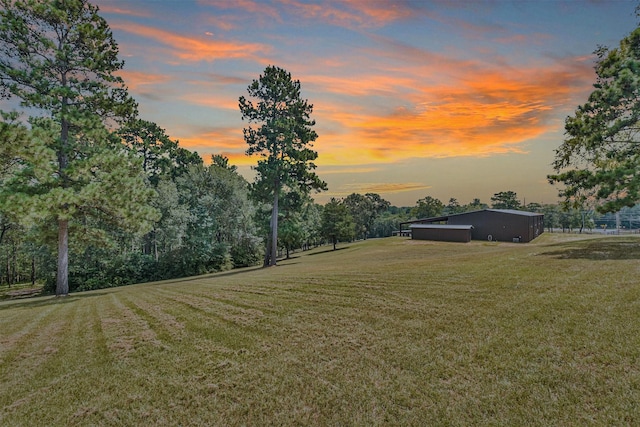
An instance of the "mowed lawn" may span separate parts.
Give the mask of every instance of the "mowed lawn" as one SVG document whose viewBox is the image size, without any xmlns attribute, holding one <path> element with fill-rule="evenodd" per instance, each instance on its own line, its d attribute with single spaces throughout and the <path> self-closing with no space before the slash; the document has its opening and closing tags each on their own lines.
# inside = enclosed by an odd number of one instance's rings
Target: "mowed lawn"
<svg viewBox="0 0 640 427">
<path fill-rule="evenodd" d="M 0 302 L 0 425 L 48 426 L 59 425 L 362 425 L 507 425 L 639 425 L 640 415 L 640 237 L 599 237 L 544 234 L 531 244 L 475 242 L 467 244 L 414 241 L 403 238 L 389 238 L 322 248 L 298 254 L 276 267 L 247 269 L 178 281 L 145 284 L 78 294 L 65 298 L 46 297 Z"/>
</svg>

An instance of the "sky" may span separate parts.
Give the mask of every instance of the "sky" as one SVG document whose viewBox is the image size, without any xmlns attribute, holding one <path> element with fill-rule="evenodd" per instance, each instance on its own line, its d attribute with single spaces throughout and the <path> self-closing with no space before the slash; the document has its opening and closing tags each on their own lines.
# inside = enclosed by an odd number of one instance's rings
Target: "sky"
<svg viewBox="0 0 640 427">
<path fill-rule="evenodd" d="M 598 46 L 614 47 L 637 26 L 634 1 L 491 1 L 277 0 L 96 0 L 116 39 L 125 65 L 121 75 L 139 105 L 141 118 L 156 122 L 184 147 L 197 152 L 209 163 L 212 154 L 223 154 L 251 181 L 257 158 L 246 156 L 242 129 L 249 124 L 242 121 L 237 99 L 248 95 L 247 86 L 271 64 L 286 69 L 301 83 L 302 97 L 312 103 L 318 137 L 313 148 L 319 153 L 316 172 L 328 185 L 329 190 L 313 196 L 320 203 L 354 193 L 377 193 L 396 206 L 414 206 L 417 200 L 430 195 L 446 203 L 453 197 L 462 205 L 478 198 L 489 205 L 491 196 L 499 191 L 515 191 L 522 202 L 556 203 L 558 188 L 547 183 L 555 150 L 562 143 L 565 118 L 586 101 L 595 81 L 593 53 Z"/>
</svg>

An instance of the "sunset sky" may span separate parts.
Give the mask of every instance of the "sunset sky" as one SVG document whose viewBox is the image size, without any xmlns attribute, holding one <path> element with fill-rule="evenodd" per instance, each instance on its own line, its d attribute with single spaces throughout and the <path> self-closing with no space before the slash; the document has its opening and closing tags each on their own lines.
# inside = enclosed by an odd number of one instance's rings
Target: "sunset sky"
<svg viewBox="0 0 640 427">
<path fill-rule="evenodd" d="M 451 197 L 464 204 L 477 197 L 487 204 L 495 192 L 511 190 L 527 202 L 555 203 L 557 189 L 546 182 L 555 149 L 562 142 L 564 118 L 585 102 L 595 80 L 593 51 L 600 45 L 613 47 L 636 26 L 635 3 L 628 1 L 410 1 L 355 0 L 311 1 L 297 0 L 97 0 L 101 13 L 112 29 L 125 65 L 122 75 L 139 105 L 142 118 L 159 124 L 184 147 L 198 152 L 208 163 L 211 154 L 225 154 L 250 181 L 256 158 L 246 157 L 238 98 L 247 94 L 246 88 L 270 64 L 287 69 L 302 86 L 302 96 L 314 105 L 315 130 L 320 135 L 313 147 L 319 152 L 317 174 L 328 183 L 329 190 L 314 197 L 322 204 L 330 197 L 344 197 L 352 193 L 376 192 L 396 206 L 410 206 L 428 194 L 447 203 Z"/>
</svg>

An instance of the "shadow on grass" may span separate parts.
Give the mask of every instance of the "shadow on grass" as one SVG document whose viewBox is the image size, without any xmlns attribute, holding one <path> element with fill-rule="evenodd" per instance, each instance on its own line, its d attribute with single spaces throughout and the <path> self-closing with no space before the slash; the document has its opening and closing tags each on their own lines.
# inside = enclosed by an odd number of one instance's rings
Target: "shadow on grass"
<svg viewBox="0 0 640 427">
<path fill-rule="evenodd" d="M 640 239 L 633 237 L 622 237 L 624 238 L 598 239 L 575 242 L 560 243 L 549 246 L 556 249 L 547 252 L 543 252 L 539 255 L 550 256 L 560 259 L 585 259 L 597 261 L 612 260 L 631 260 L 640 259 Z"/>
<path fill-rule="evenodd" d="M 324 254 L 341 250 L 347 249 L 350 247 L 348 246 L 344 246 L 346 247 L 341 247 L 337 248 L 334 250 L 333 248 L 325 250 L 312 253 L 311 254 L 307 254 L 307 256 L 313 256 L 321 254 Z"/>
<path fill-rule="evenodd" d="M 57 297 L 54 295 L 47 295 L 33 296 L 26 298 L 4 300 L 0 302 L 0 307 L 3 305 L 11 306 L 13 308 L 31 308 L 48 306 L 54 304 L 66 304 L 89 298 L 106 295 L 106 292 L 98 292 L 93 291 L 84 293 L 85 292 L 72 293 L 67 296 L 61 297 Z"/>
</svg>

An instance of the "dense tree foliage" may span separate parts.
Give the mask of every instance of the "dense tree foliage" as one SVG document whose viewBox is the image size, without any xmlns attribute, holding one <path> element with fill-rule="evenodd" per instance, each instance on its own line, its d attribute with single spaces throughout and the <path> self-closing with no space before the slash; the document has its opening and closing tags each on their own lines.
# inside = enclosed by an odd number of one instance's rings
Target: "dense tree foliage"
<svg viewBox="0 0 640 427">
<path fill-rule="evenodd" d="M 316 122 L 310 118 L 314 106 L 301 98 L 301 86 L 299 80 L 292 80 L 290 73 L 280 67 L 268 66 L 262 75 L 247 88 L 249 95 L 255 102 L 242 96 L 238 100 L 243 119 L 257 126 L 244 128 L 244 137 L 249 147 L 246 152 L 249 155 L 258 154 L 261 158 L 255 168 L 257 174 L 256 181 L 253 187 L 257 200 L 263 203 L 271 203 L 271 216 L 267 249 L 265 255 L 265 265 L 275 265 L 278 247 L 278 226 L 280 197 L 289 192 L 307 195 L 313 190 L 324 190 L 328 187 L 314 172 L 317 152 L 311 149 L 318 135 L 312 128 Z"/>
<path fill-rule="evenodd" d="M 444 210 L 447 215 L 456 214 L 464 212 L 464 207 L 460 205 L 460 204 L 456 198 L 450 198 L 449 203 L 445 206 Z"/>
<path fill-rule="evenodd" d="M 503 191 L 496 193 L 491 197 L 492 207 L 494 209 L 514 209 L 516 210 L 521 208 L 521 204 L 517 197 L 517 194 L 513 191 Z"/>
<path fill-rule="evenodd" d="M 324 206 L 322 214 L 322 229 L 324 236 L 330 241 L 335 251 L 338 241 L 352 241 L 355 237 L 355 225 L 352 217 L 346 204 L 332 197 L 331 200 Z"/>
<path fill-rule="evenodd" d="M 431 196 L 427 196 L 424 198 L 420 199 L 416 202 L 416 206 L 412 210 L 412 216 L 416 218 L 426 218 L 438 216 L 443 213 L 444 205 L 440 200 Z"/>
<path fill-rule="evenodd" d="M 619 47 L 614 49 L 601 48 L 597 50 L 598 61 L 595 69 L 597 78 L 587 102 L 577 108 L 574 115 L 565 120 L 565 140 L 555 153 L 554 168 L 557 174 L 549 175 L 550 183 L 563 183 L 560 194 L 567 204 L 577 208 L 594 199 L 599 202 L 598 210 L 602 212 L 615 212 L 626 206 L 634 206 L 640 199 L 640 141 L 639 136 L 640 125 L 640 27 L 620 41 Z"/>
<path fill-rule="evenodd" d="M 3 96 L 19 99 L 25 113 L 37 112 L 25 124 L 16 113 L 2 113 L 0 157 L 0 256 L 7 268 L 1 276 L 9 284 L 37 276 L 62 296 L 70 290 L 80 290 L 196 274 L 255 264 L 261 255 L 261 244 L 253 218 L 256 210 L 249 198 L 249 185 L 222 156 L 213 156 L 212 166 L 205 166 L 200 156 L 181 147 L 157 124 L 137 118 L 136 104 L 128 95 L 123 81 L 114 74 L 123 66 L 117 57 L 118 50 L 107 24 L 98 14 L 98 9 L 84 0 L 52 1 L 1 1 L 0 38 L 2 42 L 0 61 L 0 86 Z"/>
<path fill-rule="evenodd" d="M 375 221 L 378 216 L 390 206 L 389 202 L 381 198 L 378 194 L 372 193 L 368 193 L 364 195 L 353 193 L 345 198 L 342 202 L 346 205 L 350 213 L 354 223 L 354 232 L 356 237 L 366 239 L 371 233 Z"/>
<path fill-rule="evenodd" d="M 202 160 L 198 154 L 179 147 L 178 141 L 172 140 L 161 127 L 155 123 L 140 119 L 136 119 L 128 123 L 120 129 L 119 134 L 125 144 L 142 159 L 142 167 L 152 185 L 157 186 L 161 178 L 175 178 L 186 173 L 189 166 L 195 164 L 201 164 Z"/>
</svg>

